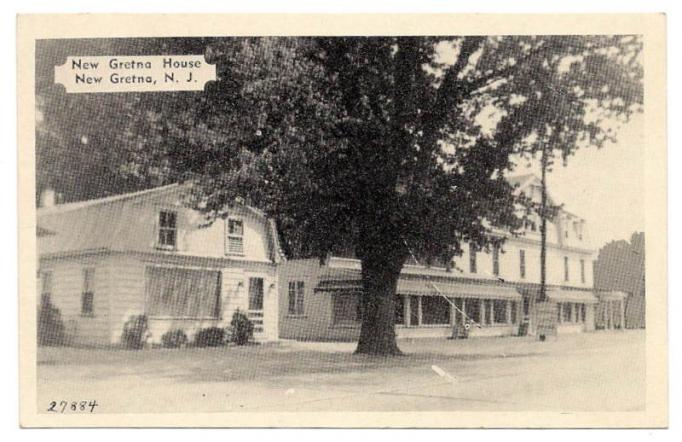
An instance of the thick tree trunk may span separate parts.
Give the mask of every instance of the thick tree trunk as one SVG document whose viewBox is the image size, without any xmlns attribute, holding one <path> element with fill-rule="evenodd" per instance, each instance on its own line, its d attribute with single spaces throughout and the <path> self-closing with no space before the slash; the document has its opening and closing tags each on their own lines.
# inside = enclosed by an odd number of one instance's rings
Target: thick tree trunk
<svg viewBox="0 0 682 442">
<path fill-rule="evenodd" d="M 361 297 L 362 321 L 361 331 L 356 353 L 387 356 L 402 354 L 396 343 L 395 326 L 395 304 L 397 284 L 404 261 L 402 257 L 390 252 L 390 249 L 386 248 L 384 253 L 378 252 L 362 258 L 362 281 L 364 292 Z"/>
</svg>

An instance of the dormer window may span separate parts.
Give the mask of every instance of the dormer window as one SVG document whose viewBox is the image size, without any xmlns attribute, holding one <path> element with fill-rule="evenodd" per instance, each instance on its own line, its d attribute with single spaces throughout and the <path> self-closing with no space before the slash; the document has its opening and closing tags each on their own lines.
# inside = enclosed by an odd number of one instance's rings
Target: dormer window
<svg viewBox="0 0 682 442">
<path fill-rule="evenodd" d="M 175 249 L 177 242 L 177 214 L 173 211 L 161 211 L 159 214 L 159 230 L 158 245 L 163 248 Z"/>
<path fill-rule="evenodd" d="M 244 235 L 243 224 L 242 220 L 231 218 L 227 220 L 226 239 L 226 254 L 243 254 Z"/>
</svg>

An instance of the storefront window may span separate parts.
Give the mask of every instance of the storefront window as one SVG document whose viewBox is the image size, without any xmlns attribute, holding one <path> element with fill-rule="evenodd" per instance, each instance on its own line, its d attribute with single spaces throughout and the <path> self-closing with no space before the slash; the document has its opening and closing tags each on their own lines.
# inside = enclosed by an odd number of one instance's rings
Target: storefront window
<svg viewBox="0 0 682 442">
<path fill-rule="evenodd" d="M 448 325 L 450 322 L 450 305 L 446 299 L 440 296 L 424 296 L 422 299 L 422 324 L 431 325 Z"/>
<path fill-rule="evenodd" d="M 573 304 L 571 303 L 564 303 L 563 306 L 563 316 L 564 322 L 572 322 L 572 310 Z"/>
<path fill-rule="evenodd" d="M 484 300 L 485 304 L 485 308 L 484 311 L 485 315 L 485 319 L 484 323 L 487 325 L 491 325 L 492 323 L 492 301 L 488 299 Z"/>
<path fill-rule="evenodd" d="M 480 323 L 481 322 L 480 313 L 480 304 L 478 299 L 466 299 L 465 308 L 466 306 L 466 314 L 470 320 Z"/>
<path fill-rule="evenodd" d="M 494 322 L 497 324 L 503 324 L 507 322 L 506 314 L 507 302 L 503 300 L 494 300 L 493 303 Z"/>
<path fill-rule="evenodd" d="M 454 298 L 450 300 L 452 300 L 457 308 L 454 310 L 455 322 L 456 324 L 460 324 L 464 323 L 464 318 L 462 313 L 463 309 L 463 299 L 461 298 Z"/>
</svg>

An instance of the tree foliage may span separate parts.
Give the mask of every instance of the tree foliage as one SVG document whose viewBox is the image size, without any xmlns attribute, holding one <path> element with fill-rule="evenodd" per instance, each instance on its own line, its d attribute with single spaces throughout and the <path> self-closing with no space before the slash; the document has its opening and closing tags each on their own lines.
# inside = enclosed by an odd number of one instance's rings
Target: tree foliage
<svg viewBox="0 0 682 442">
<path fill-rule="evenodd" d="M 422 260 L 448 263 L 466 241 L 482 249 L 498 239 L 492 234 L 495 228 L 514 230 L 520 227 L 519 200 L 505 177 L 518 159 L 534 155 L 543 145 L 565 159 L 581 147 L 602 146 L 615 137 L 617 126 L 628 119 L 642 102 L 641 40 L 633 36 L 494 36 L 482 37 L 257 38 L 176 41 L 176 45 L 194 48 L 201 44 L 208 61 L 217 64 L 218 79 L 201 94 L 173 94 L 152 100 L 140 95 L 122 102 L 116 110 L 125 127 L 117 138 L 126 155 L 118 169 L 141 180 L 193 182 L 190 204 L 204 211 L 208 221 L 225 215 L 226 207 L 239 201 L 254 205 L 276 218 L 290 257 L 325 256 L 330 253 L 352 254 L 362 260 L 365 293 L 363 327 L 359 350 L 374 353 L 397 353 L 393 334 L 393 299 L 400 270 L 412 251 Z"/>
</svg>

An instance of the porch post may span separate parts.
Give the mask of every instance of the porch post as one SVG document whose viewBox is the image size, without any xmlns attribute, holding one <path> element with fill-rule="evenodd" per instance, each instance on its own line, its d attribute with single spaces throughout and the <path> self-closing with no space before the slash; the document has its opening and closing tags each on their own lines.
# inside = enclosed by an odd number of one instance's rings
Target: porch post
<svg viewBox="0 0 682 442">
<path fill-rule="evenodd" d="M 418 303 L 417 308 L 418 315 L 417 316 L 417 324 L 415 325 L 421 326 L 422 324 L 422 296 L 417 296 Z"/>
<path fill-rule="evenodd" d="M 479 315 L 478 322 L 481 326 L 485 325 L 485 314 L 486 304 L 484 299 L 479 299 L 479 306 L 480 304 L 479 311 Z"/>
<path fill-rule="evenodd" d="M 404 308 L 405 326 L 408 327 L 412 325 L 411 322 L 411 296 L 407 295 L 404 298 Z"/>
<path fill-rule="evenodd" d="M 457 323 L 457 310 L 452 305 L 448 304 L 450 308 L 450 325 L 453 326 Z M 448 298 L 448 300 L 458 307 L 456 303 L 456 298 Z"/>
</svg>

